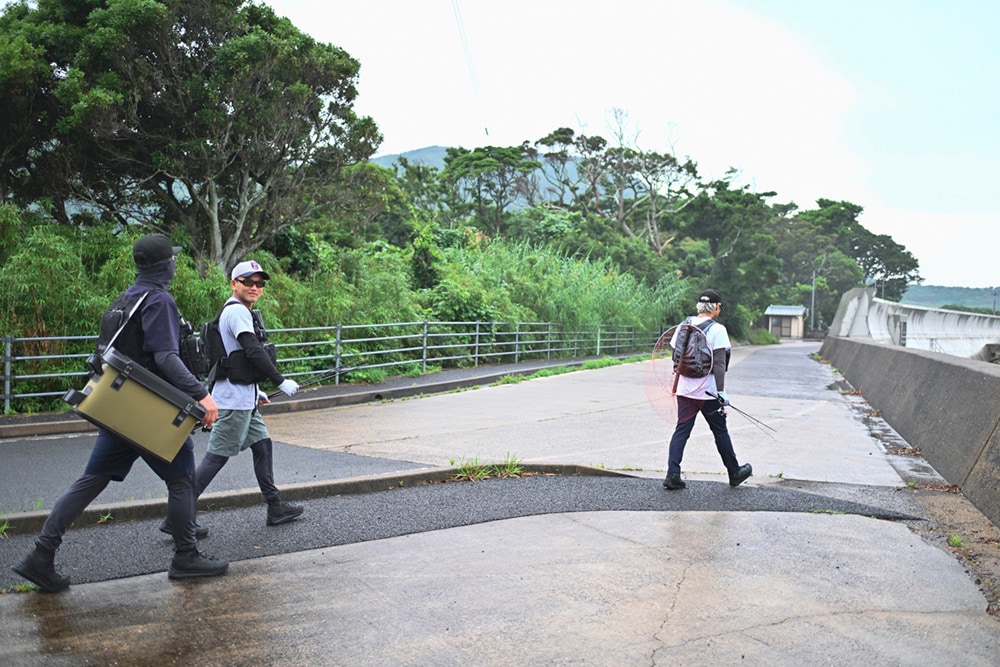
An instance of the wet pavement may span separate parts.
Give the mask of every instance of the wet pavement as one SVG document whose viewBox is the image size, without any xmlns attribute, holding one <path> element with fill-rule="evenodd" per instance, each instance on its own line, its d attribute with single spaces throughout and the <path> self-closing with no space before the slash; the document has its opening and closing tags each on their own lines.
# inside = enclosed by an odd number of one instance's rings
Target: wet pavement
<svg viewBox="0 0 1000 667">
<path fill-rule="evenodd" d="M 920 458 L 885 454 L 905 444 L 888 428 L 873 430 L 861 400 L 836 391 L 837 374 L 812 358 L 817 342 L 737 349 L 726 387 L 734 404 L 777 430 L 773 435 L 732 411 L 729 420 L 738 457 L 754 465 L 755 475 L 739 489 L 730 488 L 706 426 L 697 425 L 683 460 L 688 489 L 667 493 L 661 485 L 670 430 L 647 400 L 647 362 L 491 386 L 490 369 L 395 381 L 384 386 L 303 392 L 314 410 L 293 401 L 275 405 L 266 418 L 276 441 L 276 478 L 285 496 L 307 506 L 301 521 L 267 528 L 248 454 L 231 461 L 203 498 L 199 521 L 211 530 L 201 548 L 233 562 L 225 577 L 180 583 L 166 579 L 172 541 L 155 529 L 163 512 L 163 485 L 139 463 L 126 483 L 113 485 L 67 535 L 56 564 L 75 584 L 63 594 L 17 593 L 0 595 L 0 652 L 11 665 L 352 665 L 745 664 L 749 665 L 994 664 L 1000 652 L 1000 624 L 985 612 L 986 599 L 955 557 L 913 530 L 928 520 L 906 484 L 942 481 Z M 0 588 L 23 583 L 8 568 L 30 548 L 36 527 L 53 500 L 82 470 L 93 433 L 0 439 L 0 506 L 11 525 L 0 545 Z M 516 459 L 540 474 L 522 478 L 448 482 L 456 464 Z M 448 394 L 418 384 L 454 382 Z"/>
</svg>

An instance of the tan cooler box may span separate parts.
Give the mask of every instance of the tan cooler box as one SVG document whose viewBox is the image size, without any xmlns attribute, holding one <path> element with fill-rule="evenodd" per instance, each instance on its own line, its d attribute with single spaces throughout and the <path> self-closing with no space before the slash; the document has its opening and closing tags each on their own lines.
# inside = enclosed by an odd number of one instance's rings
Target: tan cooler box
<svg viewBox="0 0 1000 667">
<path fill-rule="evenodd" d="M 205 415 L 205 409 L 194 399 L 113 348 L 109 348 L 103 358 L 103 374 L 92 377 L 82 391 L 70 390 L 62 398 L 72 406 L 76 414 L 168 462 L 172 461 L 188 437 Z"/>
</svg>

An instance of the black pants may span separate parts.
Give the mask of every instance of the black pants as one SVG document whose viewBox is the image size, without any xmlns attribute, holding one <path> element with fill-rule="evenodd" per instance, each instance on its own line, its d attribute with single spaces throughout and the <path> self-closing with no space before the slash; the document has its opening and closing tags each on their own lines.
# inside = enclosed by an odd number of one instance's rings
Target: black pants
<svg viewBox="0 0 1000 667">
<path fill-rule="evenodd" d="M 714 436 L 716 447 L 729 474 L 734 475 L 738 471 L 739 465 L 727 427 L 727 416 L 724 407 L 716 400 L 700 400 L 677 396 L 678 421 L 669 445 L 668 474 L 680 474 L 684 449 L 692 431 L 698 413 L 702 413 Z"/>
<path fill-rule="evenodd" d="M 168 490 L 167 515 L 173 530 L 175 549 L 181 551 L 196 549 L 195 526 L 196 496 L 195 489 L 193 442 L 189 437 L 173 461 L 169 464 L 145 452 L 122 439 L 103 430 L 99 433 L 84 473 L 58 498 L 45 522 L 37 542 L 40 547 L 53 552 L 58 549 L 67 530 L 81 513 L 92 503 L 111 481 L 123 481 L 137 458 L 143 458 L 154 472 L 165 482 Z"/>
<path fill-rule="evenodd" d="M 254 471 L 259 487 L 267 502 L 271 503 L 279 501 L 279 492 L 274 482 L 273 463 L 273 444 L 271 439 L 267 438 L 256 443 L 250 447 L 253 458 Z M 195 473 L 196 479 L 196 498 L 200 496 L 219 472 L 231 458 L 208 452 L 199 464 Z"/>
</svg>

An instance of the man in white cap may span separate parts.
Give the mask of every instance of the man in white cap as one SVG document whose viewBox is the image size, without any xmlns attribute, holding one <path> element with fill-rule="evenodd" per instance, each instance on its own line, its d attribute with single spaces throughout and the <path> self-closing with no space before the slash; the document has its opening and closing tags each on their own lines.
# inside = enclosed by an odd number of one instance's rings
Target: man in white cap
<svg viewBox="0 0 1000 667">
<path fill-rule="evenodd" d="M 212 395 L 219 408 L 219 416 L 212 429 L 206 453 L 196 470 L 196 491 L 199 496 L 231 458 L 248 448 L 252 451 L 254 471 L 259 487 L 267 502 L 266 524 L 270 526 L 282 524 L 297 519 L 304 511 L 303 506 L 283 501 L 274 482 L 272 441 L 257 406 L 269 402 L 266 394 L 260 390 L 258 383 L 270 379 L 287 396 L 295 395 L 299 385 L 293 380 L 284 378 L 276 366 L 259 311 L 252 308 L 262 295 L 270 276 L 255 260 L 238 263 L 231 273 L 232 297 L 224 304 L 219 316 L 219 329 L 227 356 L 216 371 Z M 159 530 L 170 533 L 170 524 L 165 520 Z M 199 525 L 200 535 L 207 535 L 207 529 Z"/>
</svg>

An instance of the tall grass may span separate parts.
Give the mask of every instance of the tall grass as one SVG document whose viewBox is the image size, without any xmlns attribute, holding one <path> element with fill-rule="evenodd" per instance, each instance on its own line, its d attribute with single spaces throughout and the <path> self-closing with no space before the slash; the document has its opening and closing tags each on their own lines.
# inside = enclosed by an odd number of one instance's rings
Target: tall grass
<svg viewBox="0 0 1000 667">
<path fill-rule="evenodd" d="M 439 249 L 433 256 L 435 284 L 415 288 L 413 251 L 379 242 L 348 249 L 322 244 L 317 247 L 318 262 L 308 275 L 292 276 L 281 269 L 288 261 L 258 250 L 253 255 L 273 277 L 258 304 L 270 329 L 277 329 L 431 321 L 458 322 L 553 322 L 570 329 L 592 329 L 600 325 L 631 326 L 642 332 L 658 331 L 666 322 L 680 319 L 684 280 L 665 275 L 656 285 L 648 285 L 616 268 L 612 261 L 573 258 L 551 246 L 498 240 Z M 135 237 L 48 225 L 27 225 L 19 229 L 6 219 L 3 226 L 16 234 L 3 240 L 4 280 L 0 282 L 0 335 L 20 337 L 97 335 L 101 311 L 134 280 L 131 249 Z M 196 272 L 192 258 L 181 254 L 171 289 L 183 316 L 196 325 L 213 318 L 230 293 L 229 276 L 213 266 L 203 278 Z M 86 353 L 93 344 L 85 341 L 50 349 L 44 340 L 26 353 L 44 354 Z M 42 373 L 83 371 L 82 362 L 42 360 L 31 371 Z M 19 392 L 65 390 L 73 381 L 49 379 L 30 387 L 19 385 Z M 360 341 L 341 351 L 361 358 L 380 349 L 378 341 Z M 315 332 L 287 332 L 277 342 L 303 342 L 314 340 Z M 321 335 L 315 349 L 329 356 L 334 345 Z M 314 370 L 312 360 L 295 363 L 297 371 Z M 472 336 L 467 326 L 455 325 L 456 334 Z M 365 329 L 352 331 L 352 339 L 366 339 Z M 30 409 L 53 409 L 42 401 Z M 502 332 L 484 331 L 486 341 Z M 422 326 L 415 323 L 412 334 L 417 336 Z M 448 358 L 452 349 L 436 353 Z M 402 360 L 380 356 L 383 361 Z"/>
<path fill-rule="evenodd" d="M 497 319 L 532 319 L 557 322 L 573 327 L 592 327 L 602 324 L 630 325 L 642 329 L 653 329 L 682 314 L 681 301 L 685 288 L 683 280 L 666 275 L 655 285 L 646 285 L 629 274 L 621 273 L 610 259 L 595 260 L 574 258 L 549 246 L 537 246 L 524 242 L 493 241 L 487 246 L 469 246 L 445 249 L 444 255 L 447 268 L 444 273 L 452 282 L 465 281 L 467 295 L 487 304 Z"/>
</svg>

